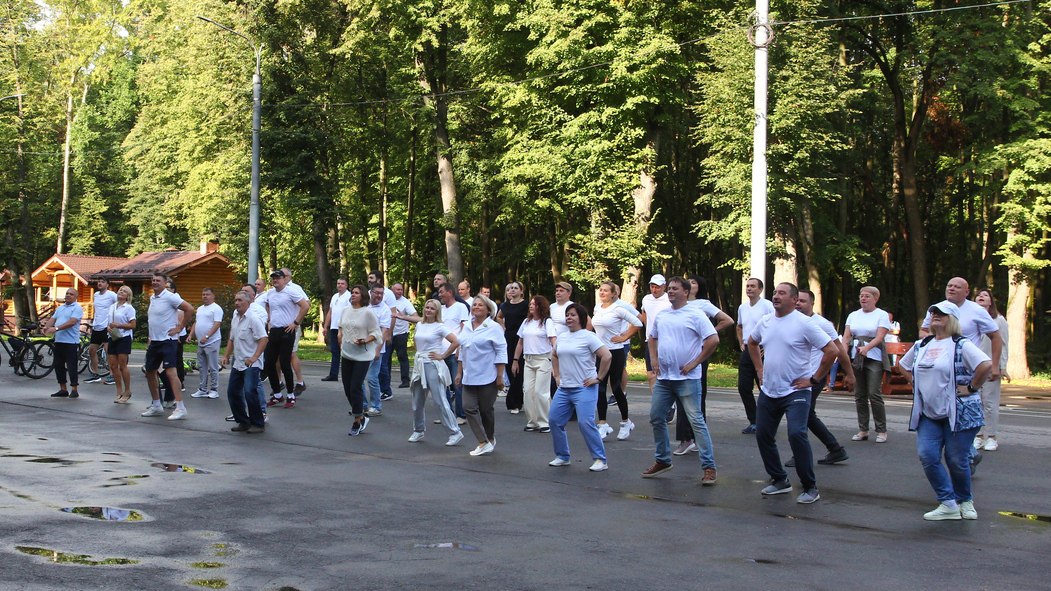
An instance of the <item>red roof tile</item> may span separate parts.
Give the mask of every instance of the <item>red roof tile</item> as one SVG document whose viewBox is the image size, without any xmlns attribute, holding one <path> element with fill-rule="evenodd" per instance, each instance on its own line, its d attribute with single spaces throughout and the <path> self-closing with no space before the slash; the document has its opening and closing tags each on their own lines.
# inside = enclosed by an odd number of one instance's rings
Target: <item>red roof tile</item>
<svg viewBox="0 0 1051 591">
<path fill-rule="evenodd" d="M 144 252 L 130 259 L 118 259 L 119 263 L 100 270 L 93 274 L 97 277 L 104 277 L 108 279 L 148 279 L 155 273 L 171 274 L 176 271 L 203 259 L 220 258 L 225 261 L 223 255 L 214 252 L 202 254 L 198 251 L 183 251 L 168 250 L 156 252 Z"/>
</svg>

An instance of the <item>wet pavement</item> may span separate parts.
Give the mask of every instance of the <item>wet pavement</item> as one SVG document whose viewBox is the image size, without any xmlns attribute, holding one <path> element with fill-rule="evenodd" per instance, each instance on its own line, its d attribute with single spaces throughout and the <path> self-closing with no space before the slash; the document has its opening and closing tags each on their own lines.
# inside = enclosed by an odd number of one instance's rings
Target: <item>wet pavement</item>
<svg viewBox="0 0 1051 591">
<path fill-rule="evenodd" d="M 510 415 L 497 400 L 497 449 L 491 457 L 469 457 L 471 432 L 458 447 L 446 448 L 443 428 L 430 422 L 423 442 L 410 444 L 411 410 L 407 390 L 398 390 L 360 437 L 349 438 L 348 405 L 339 383 L 321 383 L 324 366 L 306 364 L 308 388 L 295 409 L 274 409 L 265 435 L 230 433 L 225 399 L 187 399 L 187 421 L 139 417 L 149 397 L 138 371 L 131 405 L 112 404 L 113 389 L 96 383 L 82 386 L 79 400 L 51 399 L 53 378 L 31 381 L 0 371 L 0 513 L 2 517 L 0 589 L 408 589 L 637 589 L 642 588 L 981 589 L 1037 589 L 1046 586 L 1046 556 L 1051 547 L 1051 500 L 1046 458 L 1051 447 L 1051 401 L 1004 398 L 1000 451 L 987 452 L 975 478 L 976 522 L 924 522 L 921 514 L 937 505 L 915 456 L 914 437 L 906 431 L 908 401 L 889 402 L 890 442 L 849 442 L 856 427 L 851 398 L 823 394 L 817 408 L 852 457 L 842 465 L 816 467 L 822 499 L 811 506 L 794 503 L 800 487 L 793 471 L 794 494 L 764 499 L 758 494 L 766 479 L 753 438 L 739 433 L 745 422 L 736 392 L 712 391 L 707 405 L 720 477 L 716 486 L 701 488 L 697 454 L 675 457 L 675 469 L 652 480 L 638 477 L 654 458 L 646 387 L 634 385 L 628 394 L 636 427 L 628 441 L 606 441 L 610 470 L 594 474 L 575 423 L 569 426 L 572 466 L 548 468 L 552 453 L 550 435 L 523 432 L 524 415 Z M 197 377 L 189 376 L 187 392 L 196 387 Z"/>
</svg>

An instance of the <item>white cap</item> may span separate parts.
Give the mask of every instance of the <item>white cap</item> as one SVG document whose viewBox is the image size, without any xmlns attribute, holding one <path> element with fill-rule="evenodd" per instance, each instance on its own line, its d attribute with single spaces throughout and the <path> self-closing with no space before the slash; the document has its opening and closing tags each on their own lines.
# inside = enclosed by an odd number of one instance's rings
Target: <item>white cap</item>
<svg viewBox="0 0 1051 591">
<path fill-rule="evenodd" d="M 932 312 L 936 310 L 942 314 L 954 317 L 959 320 L 960 316 L 960 311 L 957 305 L 947 300 L 942 301 L 929 307 L 928 311 Z"/>
<path fill-rule="evenodd" d="M 649 284 L 654 285 L 662 286 L 666 284 L 666 278 L 661 274 L 655 274 L 650 278 Z"/>
</svg>

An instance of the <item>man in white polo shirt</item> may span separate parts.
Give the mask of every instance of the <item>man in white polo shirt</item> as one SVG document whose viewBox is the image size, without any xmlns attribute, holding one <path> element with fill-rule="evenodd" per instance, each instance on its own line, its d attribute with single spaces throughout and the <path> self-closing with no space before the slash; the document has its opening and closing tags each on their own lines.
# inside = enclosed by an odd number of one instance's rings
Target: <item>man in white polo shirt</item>
<svg viewBox="0 0 1051 591">
<path fill-rule="evenodd" d="M 751 333 L 763 317 L 774 312 L 771 302 L 763 297 L 763 281 L 754 277 L 748 279 L 745 284 L 746 300 L 739 306 L 736 330 L 741 353 L 739 358 L 738 375 L 738 391 L 748 419 L 748 425 L 742 430 L 742 434 L 754 434 L 756 430 L 756 402 L 753 393 L 753 386 L 758 384 L 758 377 L 747 347 Z"/>
<path fill-rule="evenodd" d="M 799 291 L 792 283 L 780 283 L 775 288 L 772 304 L 775 313 L 764 316 L 750 332 L 747 349 L 758 376 L 760 387 L 756 418 L 756 440 L 765 468 L 772 482 L 760 492 L 765 496 L 784 494 L 792 490 L 778 452 L 776 436 L 782 417 L 787 417 L 787 431 L 797 473 L 804 489 L 797 499 L 797 503 L 808 504 L 820 499 L 813 467 L 813 456 L 807 435 L 811 387 L 820 386 L 838 351 L 834 341 L 811 319 L 796 309 Z M 812 348 L 820 348 L 823 354 L 816 371 L 811 364 Z"/>
<path fill-rule="evenodd" d="M 234 305 L 235 309 L 231 322 L 231 329 L 223 361 L 227 364 L 233 361 L 228 387 L 228 399 L 234 421 L 238 424 L 230 430 L 235 432 L 260 433 L 265 432 L 265 421 L 264 406 L 258 393 L 258 386 L 263 363 L 262 357 L 268 340 L 265 324 L 259 315 L 250 310 L 252 302 L 248 293 L 241 291 L 235 295 Z"/>
<path fill-rule="evenodd" d="M 331 356 L 329 373 L 322 381 L 331 382 L 338 381 L 341 361 L 340 350 L 340 345 L 337 338 L 340 320 L 343 312 L 350 303 L 350 294 L 346 278 L 339 277 L 336 282 L 337 292 L 331 297 L 328 311 L 322 326 L 327 327 L 325 341 L 330 350 Z"/>
<path fill-rule="evenodd" d="M 198 391 L 190 395 L 195 398 L 209 397 L 213 399 L 218 398 L 219 366 L 219 349 L 221 345 L 221 328 L 223 316 L 223 310 L 216 302 L 213 288 L 204 288 L 202 292 L 202 305 L 197 309 L 196 320 L 188 335 L 188 341 L 198 340 L 197 357 L 200 382 Z"/>
<path fill-rule="evenodd" d="M 108 327 L 111 310 L 117 303 L 117 295 L 108 289 L 108 280 L 103 278 L 98 280 L 96 286 L 97 290 L 93 296 L 93 316 L 91 324 L 91 331 L 89 349 L 89 376 L 85 383 L 93 383 L 103 381 L 99 366 L 98 349 L 107 350 L 108 340 Z M 111 375 L 106 377 L 106 385 L 113 385 L 113 379 Z"/>
<path fill-rule="evenodd" d="M 470 321 L 470 310 L 468 306 L 456 299 L 456 291 L 450 283 L 443 283 L 438 290 L 439 300 L 442 305 L 442 323 L 453 333 L 459 336 L 465 322 Z M 449 387 L 448 391 L 449 401 L 458 419 L 458 424 L 464 424 L 466 420 L 466 414 L 463 409 L 462 398 L 462 387 L 456 385 L 454 381 Z M 455 376 L 458 369 L 458 352 L 448 356 L 445 360 L 451 375 Z"/>
<path fill-rule="evenodd" d="M 185 329 L 185 323 L 194 315 L 194 308 L 177 294 L 167 289 L 169 278 L 164 274 L 157 273 L 152 276 L 150 284 L 155 293 L 150 299 L 148 311 L 149 342 L 143 366 L 152 400 L 151 405 L 140 415 L 146 417 L 159 416 L 163 415 L 163 408 L 161 404 L 157 370 L 162 368 L 175 400 L 175 409 L 167 418 L 171 420 L 185 419 L 187 414 L 181 395 L 182 384 L 177 371 L 177 365 L 181 365 L 182 361 L 177 355 L 179 334 Z M 182 320 L 179 319 L 179 311 L 183 312 Z"/>
<path fill-rule="evenodd" d="M 281 405 L 289 409 L 294 408 L 296 403 L 295 385 L 292 364 L 292 354 L 298 330 L 309 308 L 309 301 L 302 289 L 290 283 L 290 277 L 281 268 L 272 272 L 270 276 L 273 289 L 267 292 L 266 303 L 270 319 L 270 326 L 264 360 L 264 370 L 274 393 L 267 403 L 267 407 Z M 281 395 L 280 382 L 276 365 L 279 359 L 284 376 L 287 395 Z"/>
</svg>

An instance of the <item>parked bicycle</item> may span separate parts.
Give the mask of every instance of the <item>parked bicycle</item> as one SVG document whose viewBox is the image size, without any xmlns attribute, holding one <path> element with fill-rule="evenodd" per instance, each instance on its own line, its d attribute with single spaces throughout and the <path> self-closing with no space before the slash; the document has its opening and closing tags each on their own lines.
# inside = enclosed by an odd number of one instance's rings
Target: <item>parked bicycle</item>
<svg viewBox="0 0 1051 591">
<path fill-rule="evenodd" d="M 49 338 L 31 334 L 39 328 L 39 324 L 30 324 L 21 329 L 19 334 L 4 333 L 0 334 L 0 344 L 9 357 L 8 363 L 13 369 L 15 374 L 37 379 L 43 378 L 50 374 L 54 367 L 54 350 L 53 341 Z"/>
<path fill-rule="evenodd" d="M 82 323 L 82 327 L 78 355 L 78 374 L 83 374 L 90 366 L 90 324 Z M 106 349 L 100 346 L 97 350 L 98 364 L 98 376 L 104 376 L 110 373 Z M 87 333 L 82 329 L 85 326 L 89 327 Z"/>
</svg>

